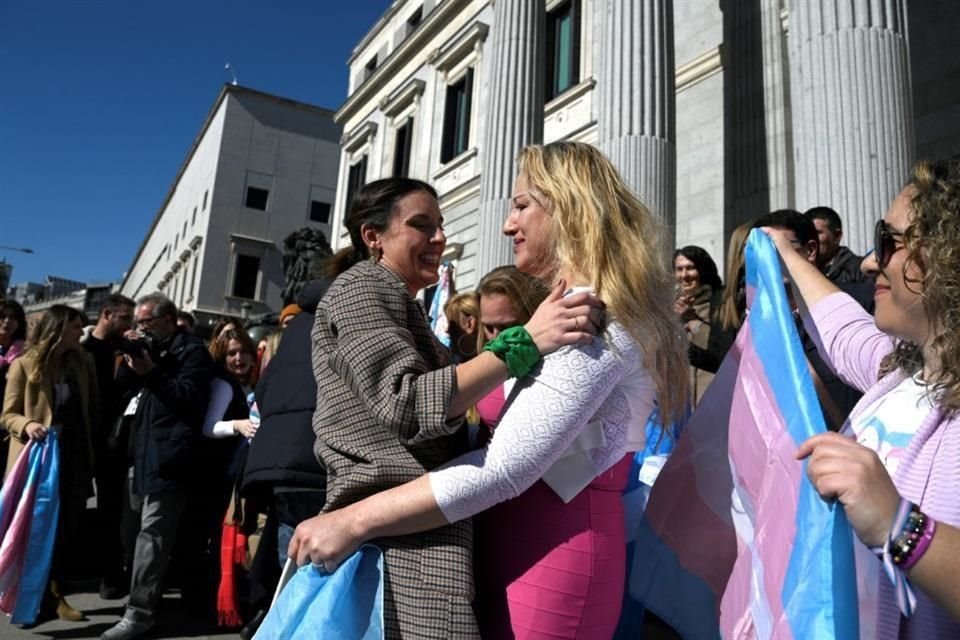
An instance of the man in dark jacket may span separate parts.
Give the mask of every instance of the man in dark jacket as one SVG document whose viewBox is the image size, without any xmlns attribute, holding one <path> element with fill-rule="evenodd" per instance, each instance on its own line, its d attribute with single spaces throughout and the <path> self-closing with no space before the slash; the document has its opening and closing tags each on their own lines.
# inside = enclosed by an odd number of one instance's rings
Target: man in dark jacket
<svg viewBox="0 0 960 640">
<path fill-rule="evenodd" d="M 818 245 L 817 265 L 827 278 L 836 284 L 860 282 L 867 282 L 867 278 L 860 268 L 862 257 L 855 254 L 847 247 L 841 245 L 843 235 L 842 222 L 837 212 L 827 206 L 820 206 L 809 209 L 804 215 L 816 226 Z"/>
<path fill-rule="evenodd" d="M 214 365 L 203 341 L 177 328 L 177 310 L 172 301 L 158 293 L 139 299 L 135 314 L 137 332 L 128 332 L 123 346 L 125 364 L 117 375 L 125 382 L 141 388 L 134 415 L 130 443 L 132 466 L 130 470 L 130 500 L 141 512 L 141 525 L 134 552 L 130 598 L 123 618 L 101 636 L 101 640 L 126 640 L 143 635 L 155 625 L 155 616 L 178 527 L 197 469 L 202 467 L 198 454 Z"/>
<path fill-rule="evenodd" d="M 118 447 L 111 436 L 115 425 L 123 410 L 121 394 L 116 382 L 117 364 L 117 350 L 124 335 L 132 326 L 136 302 L 119 294 L 111 294 L 100 309 L 96 325 L 83 342 L 83 346 L 93 359 L 96 372 L 99 395 L 99 410 L 94 437 L 97 496 L 97 509 L 104 527 L 100 562 L 103 572 L 99 595 L 104 599 L 118 599 L 126 596 L 129 584 L 121 537 L 121 516 L 125 507 L 127 465 L 124 447 Z"/>
</svg>

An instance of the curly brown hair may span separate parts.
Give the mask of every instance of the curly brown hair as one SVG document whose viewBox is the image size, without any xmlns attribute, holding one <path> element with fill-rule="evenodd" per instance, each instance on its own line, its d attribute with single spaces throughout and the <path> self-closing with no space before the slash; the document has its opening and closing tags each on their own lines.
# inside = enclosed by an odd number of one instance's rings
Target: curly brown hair
<svg viewBox="0 0 960 640">
<path fill-rule="evenodd" d="M 960 159 L 918 162 L 908 185 L 914 190 L 911 198 L 912 218 L 902 234 L 907 255 L 902 275 L 906 284 L 921 293 L 923 307 L 934 333 L 930 347 L 939 360 L 939 369 L 926 377 L 930 392 L 938 397 L 940 405 L 948 415 L 954 415 L 960 408 Z M 912 375 L 924 367 L 923 346 L 902 340 L 882 362 L 881 376 L 899 368 Z M 916 265 L 923 276 L 919 279 L 909 277 L 906 272 L 911 264 Z"/>
</svg>

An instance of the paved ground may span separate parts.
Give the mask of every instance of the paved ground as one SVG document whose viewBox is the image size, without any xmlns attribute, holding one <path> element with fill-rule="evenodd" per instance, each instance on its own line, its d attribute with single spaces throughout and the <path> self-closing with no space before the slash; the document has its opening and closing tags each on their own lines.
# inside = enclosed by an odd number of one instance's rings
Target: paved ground
<svg viewBox="0 0 960 640">
<path fill-rule="evenodd" d="M 85 622 L 73 623 L 56 620 L 44 623 L 28 630 L 21 629 L 11 624 L 6 616 L 0 614 L 0 640 L 21 640 L 47 638 L 58 640 L 77 639 L 97 639 L 102 632 L 114 624 L 122 613 L 124 600 L 109 601 L 101 600 L 91 584 L 92 592 L 71 594 L 68 598 L 69 603 L 86 614 L 89 620 Z M 147 637 L 153 640 L 161 639 L 174 640 L 200 640 L 210 638 L 236 640 L 240 637 L 237 633 L 226 633 L 205 623 L 193 620 L 180 604 L 179 598 L 175 595 L 168 595 L 164 601 L 164 612 L 161 618 L 162 623 Z"/>
</svg>

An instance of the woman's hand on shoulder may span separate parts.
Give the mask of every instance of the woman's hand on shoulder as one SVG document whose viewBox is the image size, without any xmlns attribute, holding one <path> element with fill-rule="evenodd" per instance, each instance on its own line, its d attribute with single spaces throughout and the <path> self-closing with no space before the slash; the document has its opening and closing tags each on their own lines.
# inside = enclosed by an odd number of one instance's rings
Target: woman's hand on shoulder
<svg viewBox="0 0 960 640">
<path fill-rule="evenodd" d="M 835 433 L 823 433 L 810 438 L 803 443 L 797 453 L 798 460 L 809 457 L 807 474 L 816 491 L 825 499 L 835 499 L 843 504 L 848 520 L 859 538 L 868 546 L 882 546 L 886 540 L 898 507 L 900 496 L 889 475 L 875 451 L 855 442 L 852 438 Z"/>
<path fill-rule="evenodd" d="M 561 280 L 551 293 L 537 309 L 525 326 L 541 354 L 547 354 L 561 347 L 573 344 L 589 344 L 595 335 L 602 331 L 606 324 L 605 304 L 592 293 L 583 292 L 564 297 L 566 283 Z"/>
<path fill-rule="evenodd" d="M 296 561 L 297 566 L 302 566 L 310 562 L 316 565 L 322 565 L 324 571 L 331 573 L 343 562 L 359 548 L 364 541 L 354 534 L 349 507 L 343 509 L 321 514 L 302 522 L 297 526 L 288 548 L 288 556 Z"/>
</svg>

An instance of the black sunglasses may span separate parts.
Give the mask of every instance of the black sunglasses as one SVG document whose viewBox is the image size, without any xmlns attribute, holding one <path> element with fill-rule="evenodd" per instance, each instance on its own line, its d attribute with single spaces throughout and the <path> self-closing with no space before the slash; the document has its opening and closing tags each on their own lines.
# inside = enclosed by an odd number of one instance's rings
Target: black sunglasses
<svg viewBox="0 0 960 640">
<path fill-rule="evenodd" d="M 880 219 L 877 223 L 875 229 L 875 256 L 878 264 L 881 269 L 886 267 L 893 255 L 897 250 L 897 238 L 903 237 L 903 233 L 891 230 L 884 220 Z"/>
</svg>

